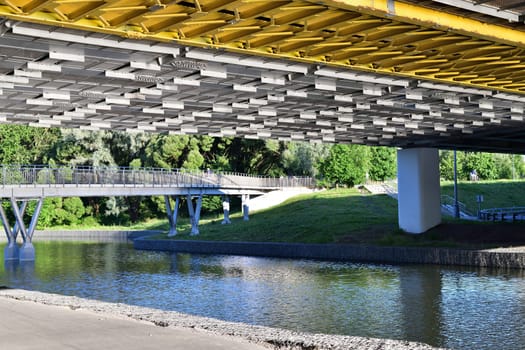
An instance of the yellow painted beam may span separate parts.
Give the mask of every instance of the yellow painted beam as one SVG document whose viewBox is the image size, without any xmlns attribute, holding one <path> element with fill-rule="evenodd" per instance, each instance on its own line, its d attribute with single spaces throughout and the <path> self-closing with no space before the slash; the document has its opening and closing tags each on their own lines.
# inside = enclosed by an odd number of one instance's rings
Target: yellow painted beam
<svg viewBox="0 0 525 350">
<path fill-rule="evenodd" d="M 0 17 L 86 31 L 106 33 L 134 39 L 146 39 L 268 57 L 334 66 L 340 69 L 350 69 L 485 88 L 521 93 L 516 87 L 525 82 L 520 63 L 525 61 L 525 33 L 523 32 L 393 0 L 191 0 L 187 1 L 153 0 L 0 0 Z"/>
<path fill-rule="evenodd" d="M 525 48 L 525 32 L 520 31 L 452 14 L 416 5 L 393 0 L 308 0 L 313 3 L 323 3 L 327 5 L 339 8 L 391 19 L 397 21 L 416 24 L 421 26 L 454 32 L 475 37 Z"/>
</svg>

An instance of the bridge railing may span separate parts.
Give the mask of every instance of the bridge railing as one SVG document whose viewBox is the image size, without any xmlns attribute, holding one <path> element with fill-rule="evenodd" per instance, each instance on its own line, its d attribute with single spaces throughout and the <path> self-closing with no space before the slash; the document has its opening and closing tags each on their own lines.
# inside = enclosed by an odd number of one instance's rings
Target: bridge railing
<svg viewBox="0 0 525 350">
<path fill-rule="evenodd" d="M 182 169 L 143 168 L 117 167 L 65 166 L 54 167 L 42 165 L 21 166 L 3 165 L 0 168 L 0 186 L 26 186 L 30 185 L 39 186 L 91 185 L 102 186 L 141 186 L 164 187 L 205 187 L 228 188 L 272 188 L 295 187 L 314 187 L 314 179 L 307 177 L 276 177 L 258 176 L 236 173 L 204 171 L 193 171 Z"/>
</svg>

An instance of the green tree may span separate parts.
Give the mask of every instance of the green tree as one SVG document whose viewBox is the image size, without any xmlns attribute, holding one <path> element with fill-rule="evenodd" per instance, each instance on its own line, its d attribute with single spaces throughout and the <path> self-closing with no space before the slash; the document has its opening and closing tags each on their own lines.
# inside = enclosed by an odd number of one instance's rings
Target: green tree
<svg viewBox="0 0 525 350">
<path fill-rule="evenodd" d="M 458 159 L 458 168 L 460 167 L 461 171 L 460 175 L 462 179 L 468 179 L 469 175 L 471 171 L 476 170 L 478 175 L 481 180 L 492 180 L 497 178 L 497 171 L 494 159 L 492 154 L 479 152 L 466 152 L 462 158 L 460 163 Z"/>
<path fill-rule="evenodd" d="M 31 164 L 43 164 L 50 149 L 60 137 L 60 130 L 53 128 L 36 128 L 27 126 L 6 124 L 7 125 L 0 125 L 0 164 L 20 164 L 24 165 Z"/>
<path fill-rule="evenodd" d="M 396 177 L 397 171 L 397 154 L 395 148 L 387 147 L 371 147 L 369 153 L 370 153 L 369 170 L 369 175 L 370 179 L 377 181 L 383 181 L 387 179 L 391 179 Z"/>
<path fill-rule="evenodd" d="M 443 150 L 439 152 L 439 159 L 440 177 L 445 180 L 450 181 L 454 180 L 453 159 L 453 151 L 445 150 Z"/>
<path fill-rule="evenodd" d="M 282 164 L 284 172 L 289 175 L 310 176 L 316 176 L 318 172 L 317 165 L 319 161 L 327 157 L 329 153 L 330 146 L 323 144 L 314 144 L 306 142 L 290 142 L 285 145 L 285 149 L 282 153 Z"/>
<path fill-rule="evenodd" d="M 273 140 L 262 140 L 240 139 L 235 138 L 228 146 L 225 151 L 227 156 L 230 161 L 232 171 L 245 173 L 275 176 L 279 176 L 284 174 L 281 164 L 281 154 L 284 149 L 284 143 Z"/>
<path fill-rule="evenodd" d="M 332 185 L 344 185 L 353 186 L 356 184 L 365 182 L 366 174 L 368 168 L 369 156 L 369 149 L 365 146 L 355 145 L 335 144 L 330 150 L 329 155 L 325 160 L 320 163 L 320 171 L 325 181 Z"/>
</svg>

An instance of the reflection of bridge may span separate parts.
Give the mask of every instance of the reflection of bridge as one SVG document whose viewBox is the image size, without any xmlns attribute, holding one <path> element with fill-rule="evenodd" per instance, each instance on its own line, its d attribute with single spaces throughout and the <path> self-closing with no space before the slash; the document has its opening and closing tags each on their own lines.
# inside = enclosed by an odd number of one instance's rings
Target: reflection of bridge
<svg viewBox="0 0 525 350">
<path fill-rule="evenodd" d="M 198 227 L 203 195 L 221 195 L 223 199 L 224 218 L 223 223 L 229 223 L 229 195 L 241 195 L 242 205 L 245 221 L 248 217 L 250 196 L 288 187 L 311 187 L 313 183 L 311 178 L 302 178 L 294 177 L 278 178 L 223 172 L 195 171 L 172 169 L 99 167 L 63 167 L 29 166 L 20 167 L 4 166 L 0 168 L 0 198 L 9 199 L 16 224 L 12 228 L 2 206 L 0 204 L 0 217 L 9 242 L 4 253 L 6 259 L 34 260 L 32 240 L 44 199 L 48 197 L 72 197 L 145 196 L 164 195 L 170 227 L 170 235 L 175 235 L 178 212 L 181 196 L 185 196 L 192 226 L 191 233 L 194 235 L 199 233 Z M 37 201 L 28 226 L 23 221 L 29 201 Z M 20 249 L 15 243 L 19 233 L 24 243 Z M 174 207 L 171 198 L 175 201 Z"/>
</svg>

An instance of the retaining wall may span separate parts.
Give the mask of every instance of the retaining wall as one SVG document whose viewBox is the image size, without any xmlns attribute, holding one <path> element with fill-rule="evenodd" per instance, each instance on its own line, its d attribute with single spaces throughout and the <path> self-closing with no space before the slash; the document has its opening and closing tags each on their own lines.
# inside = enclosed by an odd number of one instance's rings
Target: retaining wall
<svg viewBox="0 0 525 350">
<path fill-rule="evenodd" d="M 219 254 L 291 258 L 300 258 L 385 263 L 402 263 L 425 264 L 455 265 L 506 268 L 525 268 L 525 253 L 519 252 L 499 252 L 480 250 L 473 250 L 438 248 L 392 247 L 387 247 L 335 244 L 309 244 L 275 243 L 234 242 L 167 240 L 153 240 L 145 238 L 140 238 L 133 241 L 135 249 L 207 254 Z"/>
<path fill-rule="evenodd" d="M 119 241 L 123 242 L 154 234 L 162 233 L 162 231 L 145 230 L 141 231 L 123 230 L 118 231 L 90 230 L 70 230 L 44 231 L 36 230 L 33 236 L 33 242 L 45 240 L 57 240 L 80 241 L 93 241 L 106 242 L 104 241 L 112 242 Z M 8 241 L 5 234 L 0 233 L 0 242 Z M 21 240 L 20 234 L 17 240 Z"/>
</svg>

